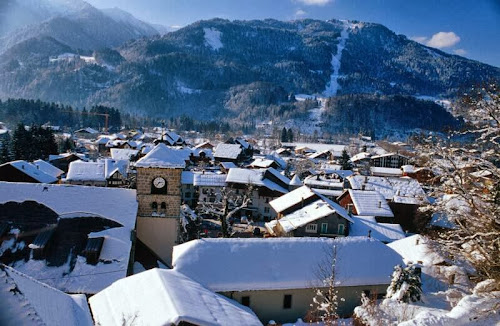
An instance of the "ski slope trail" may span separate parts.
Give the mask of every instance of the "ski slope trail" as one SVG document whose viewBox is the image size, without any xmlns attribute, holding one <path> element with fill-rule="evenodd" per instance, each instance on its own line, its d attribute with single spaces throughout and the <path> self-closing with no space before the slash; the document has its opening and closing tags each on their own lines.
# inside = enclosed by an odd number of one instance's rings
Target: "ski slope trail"
<svg viewBox="0 0 500 326">
<path fill-rule="evenodd" d="M 325 89 L 323 93 L 323 97 L 331 97 L 336 95 L 340 86 L 338 82 L 341 63 L 342 53 L 345 47 L 347 39 L 349 38 L 349 29 L 351 25 L 346 21 L 344 21 L 344 26 L 342 30 L 339 39 L 338 37 L 339 42 L 337 45 L 337 50 L 336 54 L 332 54 L 331 64 L 332 68 L 332 73 L 330 77 L 330 80 Z"/>
</svg>

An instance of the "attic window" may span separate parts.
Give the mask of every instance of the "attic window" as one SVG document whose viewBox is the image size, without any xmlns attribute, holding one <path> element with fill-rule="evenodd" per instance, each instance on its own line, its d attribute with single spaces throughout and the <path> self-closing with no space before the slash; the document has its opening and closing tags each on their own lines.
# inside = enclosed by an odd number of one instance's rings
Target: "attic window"
<svg viewBox="0 0 500 326">
<path fill-rule="evenodd" d="M 55 229 L 50 229 L 52 230 L 44 231 L 37 235 L 32 244 L 28 245 L 33 251 L 33 258 L 38 260 L 43 259 L 46 254 L 50 244 L 50 241 L 55 231 Z"/>
<path fill-rule="evenodd" d="M 307 227 L 306 228 L 305 231 L 309 233 L 316 233 L 317 231 L 317 224 L 309 224 L 305 226 Z"/>
<path fill-rule="evenodd" d="M 96 265 L 99 259 L 104 240 L 104 237 L 100 237 L 96 238 L 89 238 L 87 241 L 86 246 L 83 252 L 83 253 L 86 258 L 88 264 Z"/>
</svg>

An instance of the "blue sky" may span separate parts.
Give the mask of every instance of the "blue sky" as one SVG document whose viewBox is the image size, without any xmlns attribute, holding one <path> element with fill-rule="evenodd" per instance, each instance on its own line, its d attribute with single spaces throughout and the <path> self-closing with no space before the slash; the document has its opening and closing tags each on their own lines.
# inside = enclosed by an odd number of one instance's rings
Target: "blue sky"
<svg viewBox="0 0 500 326">
<path fill-rule="evenodd" d="M 405 35 L 427 45 L 500 67 L 500 0 L 139 0 L 86 0 L 99 8 L 118 7 L 131 13 L 143 20 L 168 26 L 184 26 L 201 19 L 210 19 L 216 17 L 241 20 L 272 18 L 283 20 L 302 18 L 329 19 L 347 19 L 381 23 L 397 33 Z"/>
</svg>

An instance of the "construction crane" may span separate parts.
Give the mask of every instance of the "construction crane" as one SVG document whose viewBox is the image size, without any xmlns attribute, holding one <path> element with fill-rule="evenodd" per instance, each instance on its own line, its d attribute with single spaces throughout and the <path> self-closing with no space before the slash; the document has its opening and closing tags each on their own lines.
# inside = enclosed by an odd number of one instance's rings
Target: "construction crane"
<svg viewBox="0 0 500 326">
<path fill-rule="evenodd" d="M 107 134 L 108 130 L 108 126 L 109 118 L 110 114 L 104 113 L 86 112 L 76 110 L 74 111 L 62 111 L 65 113 L 75 113 L 85 115 L 93 115 L 104 116 L 105 118 L 105 131 Z"/>
</svg>

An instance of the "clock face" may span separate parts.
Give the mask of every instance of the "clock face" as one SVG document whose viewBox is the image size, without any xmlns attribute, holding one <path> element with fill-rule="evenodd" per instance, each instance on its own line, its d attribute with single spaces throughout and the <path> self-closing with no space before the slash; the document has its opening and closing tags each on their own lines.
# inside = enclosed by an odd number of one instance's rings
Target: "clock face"
<svg viewBox="0 0 500 326">
<path fill-rule="evenodd" d="M 165 179 L 161 178 L 163 177 L 158 177 L 153 180 L 153 184 L 156 188 L 160 189 L 164 187 L 166 183 Z"/>
</svg>

